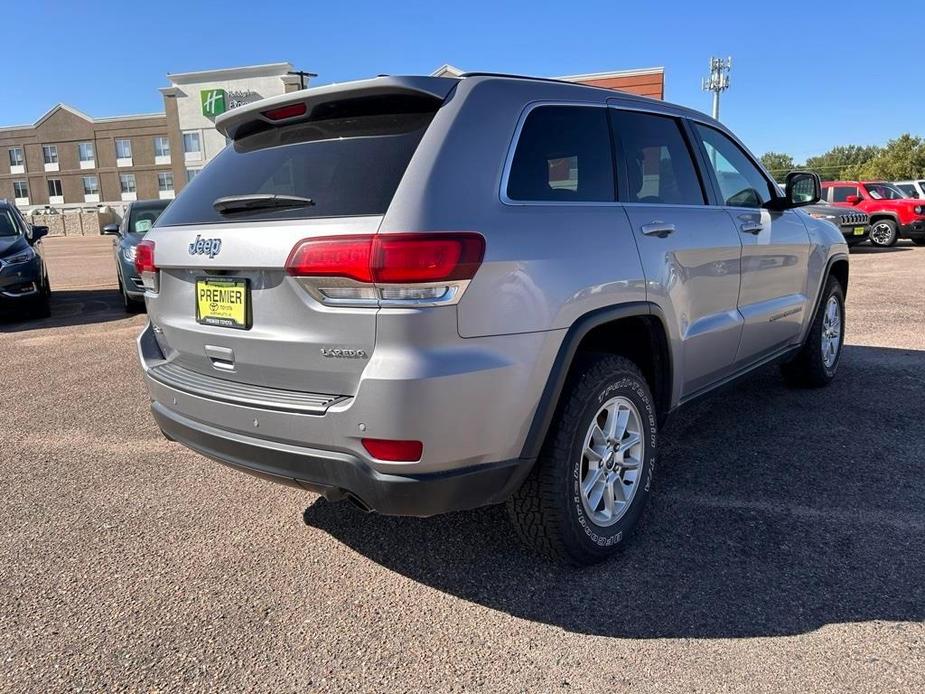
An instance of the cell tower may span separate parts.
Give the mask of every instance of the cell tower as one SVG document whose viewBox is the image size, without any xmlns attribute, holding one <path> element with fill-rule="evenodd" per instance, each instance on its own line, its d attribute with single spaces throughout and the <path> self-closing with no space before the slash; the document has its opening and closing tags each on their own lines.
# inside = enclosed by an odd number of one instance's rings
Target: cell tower
<svg viewBox="0 0 925 694">
<path fill-rule="evenodd" d="M 730 74 L 732 62 L 731 56 L 725 59 L 712 57 L 710 61 L 710 76 L 702 79 L 702 90 L 713 92 L 713 102 L 712 115 L 714 119 L 719 119 L 719 111 L 720 93 L 730 87 Z"/>
</svg>

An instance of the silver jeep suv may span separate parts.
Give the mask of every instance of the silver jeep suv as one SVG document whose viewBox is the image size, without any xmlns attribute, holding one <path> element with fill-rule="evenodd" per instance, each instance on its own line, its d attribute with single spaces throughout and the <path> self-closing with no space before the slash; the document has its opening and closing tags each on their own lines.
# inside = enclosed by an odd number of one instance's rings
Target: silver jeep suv
<svg viewBox="0 0 925 694">
<path fill-rule="evenodd" d="M 166 436 L 222 463 L 382 513 L 424 516 L 506 501 L 519 536 L 547 557 L 577 564 L 599 562 L 620 546 L 637 522 L 652 487 L 659 427 L 674 409 L 762 365 L 778 360 L 787 379 L 814 387 L 833 379 L 842 347 L 848 250 L 838 229 L 796 208 L 819 200 L 819 179 L 809 173 L 792 173 L 783 196 L 753 156 L 722 125 L 693 110 L 597 88 L 522 77 L 470 73 L 460 78 L 386 77 L 295 92 L 238 108 L 219 117 L 215 125 L 230 143 L 172 203 L 138 247 L 135 264 L 143 280 L 150 323 L 137 341 L 155 418 Z"/>
</svg>

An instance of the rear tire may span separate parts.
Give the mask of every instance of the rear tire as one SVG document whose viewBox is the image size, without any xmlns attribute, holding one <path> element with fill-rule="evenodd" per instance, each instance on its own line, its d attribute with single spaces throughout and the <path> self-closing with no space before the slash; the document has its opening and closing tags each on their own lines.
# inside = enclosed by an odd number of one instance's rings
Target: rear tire
<svg viewBox="0 0 925 694">
<path fill-rule="evenodd" d="M 870 241 L 872 245 L 883 248 L 894 246 L 898 239 L 897 224 L 891 220 L 886 219 L 882 219 L 875 222 L 871 225 L 870 236 Z"/>
<path fill-rule="evenodd" d="M 821 302 L 805 343 L 796 357 L 791 361 L 782 365 L 782 373 L 789 384 L 798 387 L 808 387 L 812 388 L 825 386 L 834 378 L 841 357 L 845 330 L 844 291 L 836 278 L 830 276 L 827 280 Z"/>
<path fill-rule="evenodd" d="M 650 493 L 655 463 L 657 424 L 655 405 L 647 383 L 637 366 L 626 358 L 610 355 L 592 355 L 578 364 L 563 392 L 557 413 L 539 457 L 525 482 L 508 502 L 508 512 L 519 537 L 526 545 L 548 559 L 577 566 L 590 565 L 610 558 L 631 535 L 642 513 Z"/>
</svg>

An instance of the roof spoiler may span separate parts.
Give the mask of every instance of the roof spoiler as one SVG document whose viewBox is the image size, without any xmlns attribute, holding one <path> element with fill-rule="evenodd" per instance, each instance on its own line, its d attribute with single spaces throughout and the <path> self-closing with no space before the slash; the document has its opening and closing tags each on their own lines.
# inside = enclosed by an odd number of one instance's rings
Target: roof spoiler
<svg viewBox="0 0 925 694">
<path fill-rule="evenodd" d="M 238 133 L 253 132 L 253 127 L 247 127 L 242 131 L 242 126 L 262 125 L 263 127 L 279 125 L 302 120 L 321 104 L 354 98 L 392 94 L 413 94 L 432 97 L 442 102 L 459 82 L 458 78 L 417 76 L 397 77 L 388 76 L 324 86 L 293 92 L 257 101 L 224 113 L 215 119 L 215 128 L 228 138 L 235 139 Z"/>
</svg>

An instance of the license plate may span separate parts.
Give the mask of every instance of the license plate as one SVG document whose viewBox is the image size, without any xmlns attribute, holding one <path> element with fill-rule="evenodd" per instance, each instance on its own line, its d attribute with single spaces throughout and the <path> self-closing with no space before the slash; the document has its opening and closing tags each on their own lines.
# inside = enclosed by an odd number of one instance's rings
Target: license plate
<svg viewBox="0 0 925 694">
<path fill-rule="evenodd" d="M 250 328 L 249 291 L 247 279 L 223 278 L 210 278 L 196 280 L 196 320 L 201 324 L 240 329 Z"/>
<path fill-rule="evenodd" d="M 854 236 L 859 236 L 863 235 L 865 230 L 863 226 L 859 226 L 854 228 L 853 233 Z"/>
</svg>

